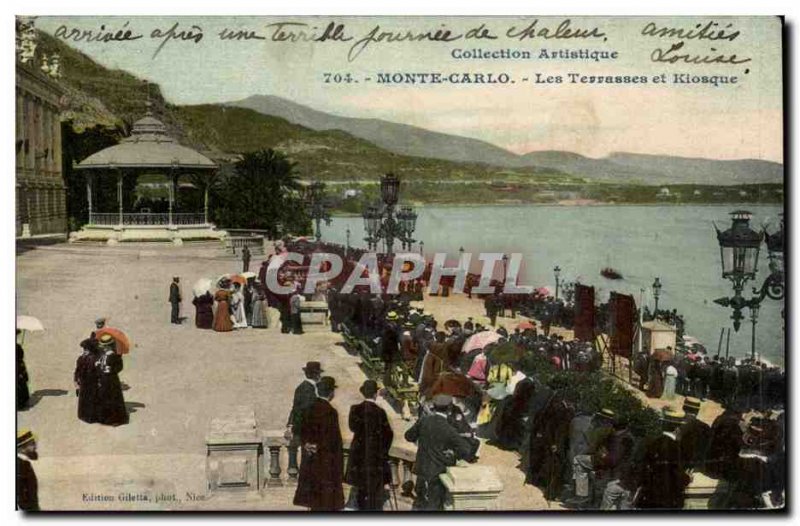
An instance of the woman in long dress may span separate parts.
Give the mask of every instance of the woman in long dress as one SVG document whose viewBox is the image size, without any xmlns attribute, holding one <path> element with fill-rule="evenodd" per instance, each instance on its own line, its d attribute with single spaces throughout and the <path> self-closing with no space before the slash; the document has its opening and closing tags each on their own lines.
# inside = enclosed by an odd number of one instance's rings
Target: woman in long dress
<svg viewBox="0 0 800 526">
<path fill-rule="evenodd" d="M 74 379 L 78 397 L 78 419 L 88 423 L 94 423 L 98 421 L 98 405 L 99 401 L 98 394 L 99 370 L 97 363 L 100 357 L 100 352 L 94 333 L 80 344 L 83 349 L 82 354 L 77 358 Z"/>
<path fill-rule="evenodd" d="M 216 309 L 214 317 L 213 330 L 219 332 L 229 332 L 233 330 L 233 325 L 231 319 L 230 307 L 231 297 L 230 291 L 224 288 L 220 288 L 214 295 L 214 299 L 216 302 Z"/>
<path fill-rule="evenodd" d="M 269 328 L 270 324 L 270 320 L 265 293 L 261 287 L 257 287 L 253 300 L 252 309 L 252 319 L 251 326 L 254 328 Z"/>
<path fill-rule="evenodd" d="M 97 422 L 106 425 L 116 426 L 129 423 L 129 416 L 125 404 L 120 380 L 118 374 L 123 368 L 123 361 L 121 356 L 116 353 L 114 340 L 109 334 L 105 334 L 100 337 L 100 358 L 97 363 L 98 371 L 98 405 Z"/>
<path fill-rule="evenodd" d="M 667 400 L 671 400 L 675 398 L 676 391 L 676 387 L 678 371 L 671 362 L 666 368 L 665 375 L 665 379 L 663 392 L 661 398 Z"/>
<path fill-rule="evenodd" d="M 241 285 L 238 283 L 234 283 L 234 291 L 231 300 L 231 309 L 233 317 L 233 328 L 237 329 L 246 328 L 248 327 L 247 322 L 246 313 L 244 305 L 244 296 L 241 289 Z"/>
<path fill-rule="evenodd" d="M 203 295 L 195 297 L 192 301 L 196 309 L 196 314 L 195 323 L 197 328 L 206 329 L 211 329 L 214 321 L 214 316 L 212 308 L 214 301 L 213 297 L 207 290 Z"/>
</svg>

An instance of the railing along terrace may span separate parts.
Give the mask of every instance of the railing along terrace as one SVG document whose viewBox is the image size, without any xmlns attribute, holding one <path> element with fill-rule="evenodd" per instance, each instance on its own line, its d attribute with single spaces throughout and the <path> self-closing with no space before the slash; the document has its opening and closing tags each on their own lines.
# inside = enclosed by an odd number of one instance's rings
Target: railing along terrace
<svg viewBox="0 0 800 526">
<path fill-rule="evenodd" d="M 154 226 L 181 225 L 202 225 L 206 223 L 204 213 L 173 213 L 171 223 L 169 213 L 122 213 L 122 224 L 134 226 Z M 106 225 L 111 226 L 120 224 L 120 213 L 92 213 L 89 223 L 95 225 Z"/>
<path fill-rule="evenodd" d="M 297 483 L 299 472 L 299 448 L 288 447 L 290 443 L 282 430 L 266 431 L 263 436 L 264 448 L 269 457 L 266 469 L 266 478 L 265 487 L 281 487 Z M 389 461 L 392 478 L 392 487 L 401 489 L 401 497 L 412 498 L 415 481 L 414 466 L 416 455 L 416 449 L 412 446 L 402 445 L 398 446 L 392 446 L 389 452 Z M 344 465 L 346 466 L 352 439 L 351 437 L 343 437 Z M 286 477 L 283 476 L 283 459 L 286 459 Z"/>
</svg>

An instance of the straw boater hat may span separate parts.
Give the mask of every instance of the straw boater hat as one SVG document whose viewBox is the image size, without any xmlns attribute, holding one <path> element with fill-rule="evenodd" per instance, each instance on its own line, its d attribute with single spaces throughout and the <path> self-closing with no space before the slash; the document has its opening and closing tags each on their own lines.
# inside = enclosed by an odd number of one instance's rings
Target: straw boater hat
<svg viewBox="0 0 800 526">
<path fill-rule="evenodd" d="M 25 445 L 33 441 L 35 441 L 36 437 L 29 429 L 23 428 L 18 431 L 17 435 L 16 444 L 17 448 L 23 447 Z"/>
<path fill-rule="evenodd" d="M 683 411 L 674 409 L 673 408 L 665 407 L 662 412 L 662 419 L 667 422 L 678 424 L 682 424 L 686 415 Z"/>
<path fill-rule="evenodd" d="M 616 415 L 614 411 L 610 409 L 606 408 L 603 408 L 595 414 L 596 416 L 610 420 L 614 420 L 616 419 Z"/>
<path fill-rule="evenodd" d="M 398 319 L 398 315 L 395 311 L 391 311 L 387 314 L 386 318 L 387 320 L 392 321 L 393 321 Z"/>
<path fill-rule="evenodd" d="M 102 334 L 100 338 L 99 339 L 99 343 L 102 348 L 107 348 L 111 347 L 115 344 L 115 340 L 114 339 L 111 335 L 106 333 L 107 334 Z"/>
<path fill-rule="evenodd" d="M 452 396 L 445 394 L 438 394 L 433 397 L 433 404 L 434 408 L 439 409 L 445 409 L 449 408 L 452 404 L 453 400 Z"/>
<path fill-rule="evenodd" d="M 686 397 L 683 404 L 683 411 L 688 412 L 699 413 L 701 406 L 701 400 L 693 397 Z"/>
</svg>

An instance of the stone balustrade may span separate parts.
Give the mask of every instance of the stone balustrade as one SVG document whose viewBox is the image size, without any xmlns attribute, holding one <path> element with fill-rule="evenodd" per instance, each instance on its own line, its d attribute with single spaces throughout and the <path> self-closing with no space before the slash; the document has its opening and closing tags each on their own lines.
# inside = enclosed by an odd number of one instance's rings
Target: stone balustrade
<svg viewBox="0 0 800 526">
<path fill-rule="evenodd" d="M 263 450 L 268 457 L 266 471 L 268 475 L 264 484 L 264 489 L 296 485 L 299 473 L 299 447 L 292 445 L 290 440 L 285 437 L 283 429 L 263 432 Z M 416 454 L 416 448 L 412 446 L 392 446 L 389 453 L 392 478 L 392 486 L 401 490 L 400 496 L 410 499 L 413 493 L 415 478 L 413 471 Z M 344 466 L 346 467 L 352 438 L 343 436 L 344 460 Z M 284 465 L 286 469 L 284 474 Z"/>
<path fill-rule="evenodd" d="M 245 236 L 229 236 L 224 239 L 225 249 L 228 254 L 240 256 L 245 246 L 250 250 L 251 254 L 256 255 L 264 254 L 264 236 L 260 235 L 249 235 Z"/>
</svg>

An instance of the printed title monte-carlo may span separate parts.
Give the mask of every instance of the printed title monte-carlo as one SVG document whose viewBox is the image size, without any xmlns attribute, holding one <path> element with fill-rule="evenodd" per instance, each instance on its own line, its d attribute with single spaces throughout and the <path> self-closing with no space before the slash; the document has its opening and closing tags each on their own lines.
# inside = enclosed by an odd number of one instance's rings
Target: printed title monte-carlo
<svg viewBox="0 0 800 526">
<path fill-rule="evenodd" d="M 344 23 L 334 20 L 317 24 L 294 21 L 278 21 L 255 28 L 223 28 L 213 34 L 219 42 L 264 41 L 282 43 L 348 43 L 347 61 L 352 62 L 369 47 L 397 43 L 431 42 L 446 43 L 470 41 L 492 42 L 501 39 L 520 42 L 536 39 L 544 41 L 569 40 L 607 42 L 609 38 L 608 30 L 595 26 L 578 27 L 570 18 L 543 22 L 535 18 L 521 21 L 499 30 L 490 26 L 495 22 L 466 22 L 473 26 L 457 30 L 439 22 L 436 28 L 390 28 L 377 24 L 360 36 L 356 36 Z M 742 64 L 752 59 L 720 51 L 720 44 L 735 41 L 742 33 L 730 22 L 687 19 L 685 27 L 662 26 L 652 21 L 644 22 L 640 31 L 640 36 L 666 42 L 667 47 L 656 47 L 650 55 L 650 60 L 657 63 L 706 64 Z M 145 38 L 146 34 L 136 29 L 130 20 L 120 21 L 117 26 L 115 22 L 100 23 L 96 30 L 60 25 L 55 32 L 55 36 L 71 42 L 112 43 L 128 43 Z M 155 58 L 169 42 L 198 44 L 207 38 L 203 27 L 194 23 L 176 21 L 163 27 L 152 29 L 147 36 L 158 43 L 151 57 Z M 703 43 L 703 49 L 690 51 L 686 48 L 690 41 Z"/>
<path fill-rule="evenodd" d="M 378 254 L 374 252 L 366 252 L 359 259 L 340 292 L 347 294 L 353 292 L 356 286 L 368 286 L 373 294 L 399 294 L 399 286 L 401 282 L 412 281 L 422 276 L 425 270 L 426 262 L 422 255 L 415 253 L 398 253 L 394 255 L 388 284 L 385 291 L 381 284 L 381 274 L 378 267 Z M 479 285 L 472 288 L 472 292 L 478 294 L 491 294 L 497 290 L 491 283 L 494 267 L 503 261 L 505 268 L 503 280 L 503 294 L 530 294 L 534 290 L 532 286 L 516 284 L 522 261 L 522 253 L 512 253 L 506 263 L 503 253 L 479 253 L 477 259 L 482 262 Z M 456 266 L 446 266 L 447 253 L 436 253 L 433 258 L 429 283 L 430 293 L 437 293 L 443 276 L 454 276 L 453 292 L 463 292 L 472 256 L 471 252 L 461 254 Z M 313 253 L 303 293 L 308 294 L 314 293 L 318 284 L 337 277 L 342 271 L 344 266 L 342 258 L 335 253 Z M 291 261 L 303 265 L 304 255 L 288 251 L 271 258 L 266 273 L 266 286 L 275 294 L 291 294 L 297 289 L 292 285 L 280 285 L 278 278 L 280 269 L 286 262 Z"/>
</svg>

